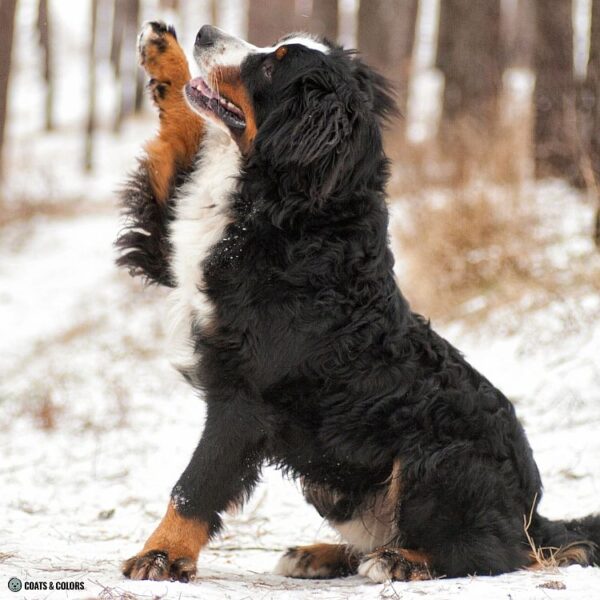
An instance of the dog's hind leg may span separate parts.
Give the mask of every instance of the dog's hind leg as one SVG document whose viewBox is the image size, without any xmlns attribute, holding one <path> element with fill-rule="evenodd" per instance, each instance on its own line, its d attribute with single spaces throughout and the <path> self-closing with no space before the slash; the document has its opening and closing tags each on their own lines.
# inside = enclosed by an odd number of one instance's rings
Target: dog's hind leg
<svg viewBox="0 0 600 600">
<path fill-rule="evenodd" d="M 275 569 L 276 574 L 288 577 L 318 579 L 334 578 L 348 576 L 356 573 L 361 556 L 348 545 L 342 544 L 329 544 L 321 543 L 317 544 L 290 548 L 280 559 Z"/>
<path fill-rule="evenodd" d="M 518 481 L 510 463 L 464 452 L 460 455 L 450 457 L 437 463 L 429 462 L 426 468 L 414 462 L 418 468 L 404 473 L 404 491 L 397 515 L 400 546 L 422 552 L 428 566 L 437 576 L 456 577 L 471 575 L 495 575 L 520 569 L 531 565 L 530 549 L 526 540 L 523 520 L 535 500 L 537 477 L 524 484 Z"/>
<path fill-rule="evenodd" d="M 160 127 L 156 138 L 147 143 L 146 147 L 148 171 L 156 199 L 160 202 L 164 202 L 168 199 L 177 171 L 189 169 L 193 164 L 203 132 L 204 122 L 188 105 L 184 96 L 184 87 L 191 77 L 186 57 L 176 38 L 175 30 L 161 22 L 149 22 L 143 28 L 138 39 L 138 60 L 150 78 L 148 86 L 154 103 L 159 108 Z"/>
</svg>

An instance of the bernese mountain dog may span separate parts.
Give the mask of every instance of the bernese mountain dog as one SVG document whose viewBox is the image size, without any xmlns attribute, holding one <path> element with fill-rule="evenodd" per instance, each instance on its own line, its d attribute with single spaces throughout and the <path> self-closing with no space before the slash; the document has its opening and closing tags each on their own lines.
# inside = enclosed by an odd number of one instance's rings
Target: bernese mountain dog
<svg viewBox="0 0 600 600">
<path fill-rule="evenodd" d="M 126 221 L 116 243 L 121 252 L 117 263 L 151 282 L 171 287 L 172 362 L 207 403 L 205 429 L 188 465 L 173 488 L 165 516 L 139 553 L 124 562 L 123 573 L 129 578 L 186 581 L 194 575 L 200 550 L 222 527 L 222 514 L 239 506 L 252 494 L 264 464 L 274 464 L 300 481 L 306 499 L 339 534 L 342 543 L 290 548 L 280 560 L 276 572 L 298 578 L 330 578 L 358 573 L 376 582 L 502 573 L 534 565 L 540 556 L 551 555 L 558 564 L 591 564 L 600 561 L 600 514 L 573 521 L 550 521 L 537 513 L 542 487 L 530 446 L 509 400 L 465 360 L 459 351 L 432 330 L 429 321 L 411 311 L 394 278 L 385 194 L 389 166 L 382 145 L 382 126 L 396 112 L 388 84 L 353 52 L 303 34 L 285 36 L 272 47 L 259 48 L 207 24 L 199 30 L 193 51 L 201 75 L 193 79 L 173 29 L 158 21 L 146 24 L 139 38 L 139 59 L 150 78 L 149 87 L 160 114 L 160 129 L 122 193 Z"/>
</svg>

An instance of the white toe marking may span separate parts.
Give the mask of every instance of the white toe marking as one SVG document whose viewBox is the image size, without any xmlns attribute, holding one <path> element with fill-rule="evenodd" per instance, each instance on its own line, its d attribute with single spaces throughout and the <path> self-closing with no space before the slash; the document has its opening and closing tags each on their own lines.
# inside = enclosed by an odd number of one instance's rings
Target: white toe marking
<svg viewBox="0 0 600 600">
<path fill-rule="evenodd" d="M 376 583 L 384 583 L 391 580 L 392 576 L 386 563 L 378 558 L 371 558 L 359 564 L 358 574 L 367 578 Z"/>
<path fill-rule="evenodd" d="M 152 37 L 157 37 L 157 35 L 154 31 L 151 21 L 146 21 L 143 25 L 138 36 L 137 53 L 138 62 L 141 64 L 142 60 L 142 51 Z M 154 21 L 156 22 L 166 29 L 167 25 L 162 21 Z"/>
<path fill-rule="evenodd" d="M 325 565 L 317 569 L 311 566 L 302 565 L 300 561 L 302 554 L 290 555 L 286 552 L 279 560 L 274 570 L 274 574 L 287 577 L 302 578 L 321 578 L 329 575 L 329 570 Z"/>
</svg>

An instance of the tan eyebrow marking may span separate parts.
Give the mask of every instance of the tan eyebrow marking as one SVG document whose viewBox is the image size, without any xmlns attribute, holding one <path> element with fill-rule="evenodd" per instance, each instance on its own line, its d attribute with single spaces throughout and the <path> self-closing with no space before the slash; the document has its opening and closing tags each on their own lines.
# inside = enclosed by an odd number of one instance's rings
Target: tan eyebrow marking
<svg viewBox="0 0 600 600">
<path fill-rule="evenodd" d="M 277 60 L 280 60 L 284 58 L 288 51 L 288 48 L 285 46 L 280 46 L 275 52 L 275 56 Z"/>
</svg>

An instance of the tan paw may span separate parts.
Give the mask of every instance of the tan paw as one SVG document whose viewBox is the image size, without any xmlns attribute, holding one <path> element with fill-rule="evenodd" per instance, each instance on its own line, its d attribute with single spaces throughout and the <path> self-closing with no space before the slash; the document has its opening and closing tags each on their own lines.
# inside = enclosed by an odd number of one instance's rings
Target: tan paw
<svg viewBox="0 0 600 600">
<path fill-rule="evenodd" d="M 315 545 L 290 548 L 280 559 L 275 569 L 276 574 L 289 577 L 298 578 L 320 579 L 342 577 L 356 573 L 358 558 L 347 545 L 323 544 L 313 544 Z"/>
<path fill-rule="evenodd" d="M 161 21 L 152 21 L 144 24 L 138 37 L 138 62 L 144 68 L 151 80 L 150 87 L 154 98 L 158 94 L 164 97 L 169 88 L 176 89 L 180 93 L 184 85 L 191 77 L 186 56 L 177 40 L 175 29 Z M 153 88 L 157 88 L 156 94 Z"/>
<path fill-rule="evenodd" d="M 186 582 L 195 577 L 196 573 L 196 561 L 190 558 L 182 557 L 174 560 L 170 560 L 168 552 L 159 550 L 153 550 L 134 556 L 125 561 L 122 566 L 122 572 L 126 577 L 136 580 L 154 580 L 159 581 L 168 580 Z"/>
<path fill-rule="evenodd" d="M 421 553 L 408 550 L 392 548 L 382 548 L 364 556 L 358 568 L 358 573 L 376 583 L 382 583 L 393 580 L 400 581 L 408 581 L 432 579 L 433 577 L 429 569 L 426 557 Z"/>
</svg>

